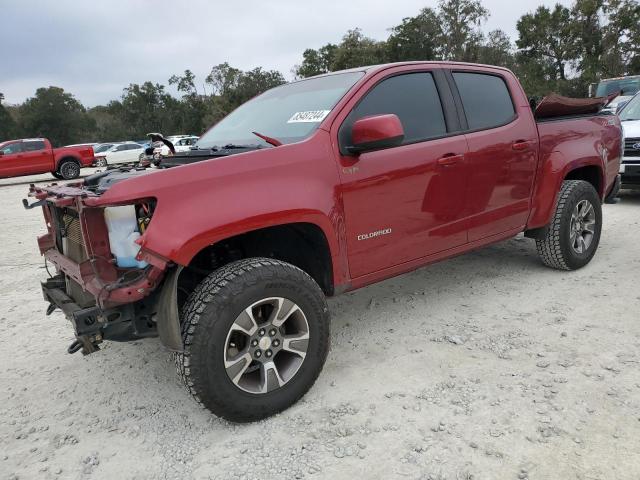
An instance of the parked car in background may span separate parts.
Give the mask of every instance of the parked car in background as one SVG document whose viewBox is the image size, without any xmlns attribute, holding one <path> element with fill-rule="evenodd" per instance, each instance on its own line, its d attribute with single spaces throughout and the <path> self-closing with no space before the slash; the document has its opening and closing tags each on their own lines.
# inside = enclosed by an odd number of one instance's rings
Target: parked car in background
<svg viewBox="0 0 640 480">
<path fill-rule="evenodd" d="M 602 97 L 606 97 L 612 94 L 619 93 L 601 112 L 608 113 L 616 114 L 640 89 L 640 75 L 630 76 L 604 79 L 597 83 L 589 85 L 589 96 Z"/>
<path fill-rule="evenodd" d="M 200 137 L 194 136 L 181 136 L 177 138 L 175 137 L 166 137 L 174 146 L 176 152 L 182 152 L 189 151 L 191 147 L 195 145 L 199 138 Z M 162 156 L 169 156 L 169 150 L 168 146 L 164 145 L 163 146 L 155 149 L 154 154 L 158 153 Z"/>
<path fill-rule="evenodd" d="M 619 95 L 612 100 L 603 108 L 602 113 L 616 114 L 620 111 L 633 96 L 627 95 Z"/>
<path fill-rule="evenodd" d="M 95 165 L 97 166 L 104 167 L 108 165 L 138 162 L 140 154 L 144 152 L 144 147 L 138 143 L 130 141 L 128 142 L 120 143 L 116 144 L 105 150 L 95 155 Z"/>
<path fill-rule="evenodd" d="M 602 79 L 599 83 L 590 85 L 589 90 L 589 96 L 601 97 L 605 97 L 617 92 L 624 96 L 634 96 L 640 89 L 640 75 L 633 75 L 635 76 L 618 77 L 614 78 Z"/>
<path fill-rule="evenodd" d="M 622 186 L 631 187 L 629 186 L 640 187 L 640 93 L 638 93 L 623 107 L 619 113 L 619 117 L 621 121 L 624 134 L 624 152 L 622 162 L 620 169 Z"/>
<path fill-rule="evenodd" d="M 98 144 L 94 147 L 94 154 L 97 155 L 105 152 L 115 145 L 115 143 L 101 143 L 103 144 Z M 106 161 L 104 157 L 100 156 L 95 158 L 94 165 L 98 167 L 102 167 L 106 166 Z"/>
<path fill-rule="evenodd" d="M 0 178 L 46 173 L 51 172 L 57 179 L 73 179 L 79 176 L 81 168 L 91 166 L 94 160 L 94 153 L 91 146 L 79 146 L 52 148 L 50 141 L 43 138 L 29 139 L 10 140 L 0 143 Z"/>
<path fill-rule="evenodd" d="M 271 89 L 239 107 L 200 137 L 197 149 L 168 158 L 197 160 L 175 169 L 119 169 L 94 175 L 71 187 L 32 187 L 29 195 L 42 202 L 46 230 L 38 240 L 40 251 L 57 272 L 41 285 L 50 312 L 60 307 L 76 331 L 69 352 L 94 353 L 105 340 L 128 341 L 156 335 L 176 354 L 177 367 L 190 393 L 213 413 L 234 421 L 255 421 L 281 411 L 300 399 L 317 379 L 329 351 L 330 327 L 326 296 L 340 294 L 522 233 L 535 240 L 542 263 L 558 270 L 574 270 L 587 265 L 596 254 L 603 224 L 601 205 L 618 176 L 621 153 L 621 127 L 617 115 L 599 115 L 603 99 L 577 101 L 556 96 L 543 100 L 534 112 L 515 74 L 504 68 L 449 62 L 407 62 L 367 67 L 310 78 Z"/>
</svg>

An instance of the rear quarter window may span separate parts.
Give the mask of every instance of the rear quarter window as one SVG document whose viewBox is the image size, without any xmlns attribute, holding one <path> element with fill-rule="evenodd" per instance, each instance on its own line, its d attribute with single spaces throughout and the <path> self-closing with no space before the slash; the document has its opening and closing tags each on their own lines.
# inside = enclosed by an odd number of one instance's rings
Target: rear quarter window
<svg viewBox="0 0 640 480">
<path fill-rule="evenodd" d="M 42 141 L 26 141 L 28 142 L 24 142 L 24 151 L 37 151 L 44 150 L 45 148 L 45 143 Z"/>
<path fill-rule="evenodd" d="M 461 98 L 469 129 L 474 130 L 493 128 L 509 123 L 515 116 L 515 109 L 507 86 L 503 78 L 496 75 L 462 72 L 453 72 L 453 77 Z"/>
</svg>

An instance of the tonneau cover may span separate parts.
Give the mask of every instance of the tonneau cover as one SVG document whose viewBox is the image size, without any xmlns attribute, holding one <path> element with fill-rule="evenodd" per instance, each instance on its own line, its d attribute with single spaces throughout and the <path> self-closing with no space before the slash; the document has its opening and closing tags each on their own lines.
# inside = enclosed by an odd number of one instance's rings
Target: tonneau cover
<svg viewBox="0 0 640 480">
<path fill-rule="evenodd" d="M 617 92 L 606 97 L 588 98 L 569 98 L 553 93 L 543 98 L 536 108 L 534 112 L 536 119 L 542 119 L 565 116 L 581 115 L 596 114 L 605 106 L 619 94 Z"/>
</svg>

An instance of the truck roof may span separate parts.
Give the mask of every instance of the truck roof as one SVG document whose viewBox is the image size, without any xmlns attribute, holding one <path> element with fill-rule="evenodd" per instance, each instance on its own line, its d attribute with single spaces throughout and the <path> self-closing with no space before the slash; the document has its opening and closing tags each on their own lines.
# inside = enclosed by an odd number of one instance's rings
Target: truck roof
<svg viewBox="0 0 640 480">
<path fill-rule="evenodd" d="M 298 80 L 303 81 L 309 78 L 316 78 L 344 73 L 359 72 L 372 73 L 394 67 L 416 65 L 428 65 L 459 66 L 471 66 L 510 72 L 510 70 L 506 68 L 498 66 L 483 64 L 465 62 L 445 61 L 405 61 L 401 62 L 395 62 L 358 67 L 325 73 L 311 77 Z"/>
</svg>

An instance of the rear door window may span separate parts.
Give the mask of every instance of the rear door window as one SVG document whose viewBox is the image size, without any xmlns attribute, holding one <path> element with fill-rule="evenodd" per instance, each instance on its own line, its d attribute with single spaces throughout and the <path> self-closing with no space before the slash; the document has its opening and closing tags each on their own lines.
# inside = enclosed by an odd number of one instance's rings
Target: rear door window
<svg viewBox="0 0 640 480">
<path fill-rule="evenodd" d="M 507 124 L 515 117 L 515 109 L 507 85 L 502 77 L 488 74 L 465 72 L 453 72 L 453 76 L 462 101 L 469 129 L 473 130 L 488 129 Z"/>
<path fill-rule="evenodd" d="M 444 136 L 447 132 L 443 110 L 436 85 L 431 73 L 420 72 L 393 76 L 383 80 L 372 88 L 352 111 L 344 122 L 340 132 L 341 145 L 345 146 L 351 144 L 351 131 L 353 123 L 360 118 L 374 115 L 389 114 L 397 114 L 403 126 L 405 134 L 403 144 L 414 143 L 432 138 Z"/>
</svg>

